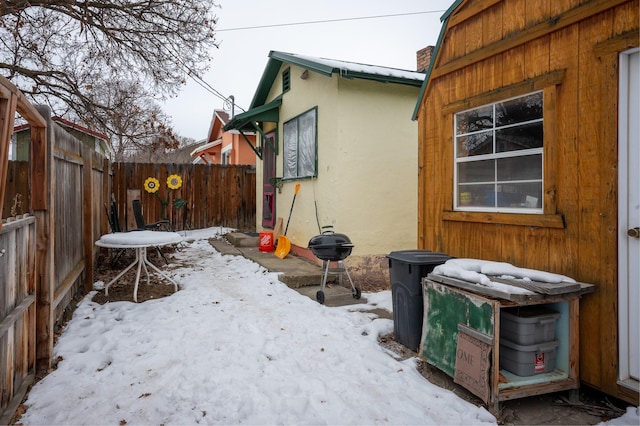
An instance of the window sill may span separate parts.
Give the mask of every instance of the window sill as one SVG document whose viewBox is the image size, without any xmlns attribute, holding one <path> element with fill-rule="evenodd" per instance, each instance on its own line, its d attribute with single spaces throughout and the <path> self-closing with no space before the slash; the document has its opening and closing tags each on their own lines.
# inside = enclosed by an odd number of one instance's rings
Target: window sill
<svg viewBox="0 0 640 426">
<path fill-rule="evenodd" d="M 505 213 L 483 212 L 445 211 L 443 211 L 443 221 L 472 222 L 479 223 L 511 225 L 550 228 L 564 229 L 565 227 L 563 216 L 559 214 L 517 214 Z"/>
</svg>

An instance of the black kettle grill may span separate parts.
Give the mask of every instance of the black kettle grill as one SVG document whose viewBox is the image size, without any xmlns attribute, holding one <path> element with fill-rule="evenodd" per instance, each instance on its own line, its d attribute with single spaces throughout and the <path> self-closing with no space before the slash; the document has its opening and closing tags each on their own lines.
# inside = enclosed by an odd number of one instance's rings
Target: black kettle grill
<svg viewBox="0 0 640 426">
<path fill-rule="evenodd" d="M 322 233 L 311 238 L 308 244 L 308 247 L 316 257 L 323 261 L 323 267 L 324 271 L 321 286 L 321 290 L 316 293 L 316 299 L 320 304 L 324 304 L 325 297 L 324 292 L 331 262 L 338 262 L 338 271 L 341 273 L 345 271 L 352 287 L 352 294 L 354 298 L 360 299 L 361 295 L 361 290 L 355 287 L 347 269 L 343 262 L 351 253 L 354 246 L 349 237 L 344 234 L 334 232 L 331 226 L 325 226 Z"/>
</svg>

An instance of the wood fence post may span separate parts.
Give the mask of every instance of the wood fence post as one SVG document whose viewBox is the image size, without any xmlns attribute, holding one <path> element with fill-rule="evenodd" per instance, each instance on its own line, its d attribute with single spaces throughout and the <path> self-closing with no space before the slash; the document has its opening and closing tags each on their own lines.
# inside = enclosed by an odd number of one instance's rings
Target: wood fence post
<svg viewBox="0 0 640 426">
<path fill-rule="evenodd" d="M 30 151 L 31 155 L 32 209 L 36 218 L 36 293 L 37 297 L 36 322 L 36 361 L 39 369 L 50 369 L 52 364 L 53 345 L 54 305 L 54 234 L 53 207 L 52 202 L 55 190 L 53 153 L 54 139 L 50 109 L 45 106 L 36 106 L 37 110 L 45 120 L 46 127 L 31 127 L 31 143 Z"/>
<path fill-rule="evenodd" d="M 93 200 L 95 199 L 93 192 L 93 151 L 83 144 L 81 149 L 83 161 L 82 192 L 83 240 L 85 264 L 84 292 L 87 293 L 91 291 L 93 287 L 94 259 L 93 253 L 94 251 L 94 221 L 93 208 L 94 204 Z"/>
<path fill-rule="evenodd" d="M 16 110 L 17 96 L 8 90 L 4 90 L 0 99 L 0 219 L 2 214 L 2 208 L 4 200 L 8 167 L 8 152 L 10 143 L 11 135 L 13 131 L 14 115 Z M 2 226 L 1 219 L 0 221 L 0 229 Z"/>
<path fill-rule="evenodd" d="M 101 199 L 103 203 L 106 203 L 108 212 L 110 208 L 111 199 L 110 197 L 113 190 L 112 187 L 112 178 L 111 163 L 106 156 L 103 159 L 102 171 L 103 169 L 102 178 L 102 197 Z M 108 219 L 105 216 L 101 215 L 103 219 L 100 221 L 101 225 L 100 228 L 101 234 L 105 234 L 109 232 L 109 223 L 104 219 Z"/>
</svg>

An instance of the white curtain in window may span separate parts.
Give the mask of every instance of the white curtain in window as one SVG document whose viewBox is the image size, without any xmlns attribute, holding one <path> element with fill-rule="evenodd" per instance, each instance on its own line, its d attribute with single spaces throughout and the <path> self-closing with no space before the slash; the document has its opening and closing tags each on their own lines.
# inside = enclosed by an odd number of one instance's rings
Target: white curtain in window
<svg viewBox="0 0 640 426">
<path fill-rule="evenodd" d="M 283 129 L 284 137 L 283 135 L 284 143 L 284 167 L 283 178 L 290 178 L 297 177 L 297 156 L 298 124 L 297 120 L 292 120 L 284 124 Z"/>
<path fill-rule="evenodd" d="M 315 153 L 316 131 L 316 110 L 311 110 L 300 117 L 299 142 L 298 169 L 298 176 L 305 177 L 310 177 L 315 175 Z"/>
<path fill-rule="evenodd" d="M 315 176 L 316 172 L 316 109 L 307 112 L 283 125 L 284 153 L 284 167 L 283 178 L 309 177 Z"/>
</svg>

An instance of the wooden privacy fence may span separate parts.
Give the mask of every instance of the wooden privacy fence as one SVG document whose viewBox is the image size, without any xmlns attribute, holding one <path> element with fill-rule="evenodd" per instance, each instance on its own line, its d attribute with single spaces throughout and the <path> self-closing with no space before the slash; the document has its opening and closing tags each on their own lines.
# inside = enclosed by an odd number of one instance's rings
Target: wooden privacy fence
<svg viewBox="0 0 640 426">
<path fill-rule="evenodd" d="M 7 424 L 35 376 L 36 368 L 47 370 L 52 366 L 54 328 L 70 305 L 74 296 L 86 293 L 93 285 L 93 265 L 97 251 L 93 243 L 108 230 L 102 207 L 110 192 L 109 163 L 105 158 L 53 122 L 48 108 L 31 106 L 8 81 L 0 77 L 0 194 L 3 216 L 0 232 L 0 424 Z M 8 163 L 8 149 L 16 110 L 30 124 L 29 161 L 21 163 Z M 16 194 L 21 194 L 22 205 L 18 210 Z"/>
<path fill-rule="evenodd" d="M 53 295 L 54 323 L 59 319 L 75 295 L 81 294 L 92 289 L 93 277 L 94 253 L 98 252 L 94 244 L 107 229 L 102 206 L 109 193 L 109 164 L 106 158 L 54 123 L 49 122 L 54 134 L 53 158 L 54 164 L 52 179 L 54 183 L 53 195 L 54 249 L 54 291 Z"/>
<path fill-rule="evenodd" d="M 35 377 L 36 318 L 35 287 L 35 249 L 36 229 L 34 216 L 24 215 L 4 224 L 0 231 L 0 276 L 4 283 L 0 288 L 0 389 L 2 390 L 0 402 L 0 424 L 7 424 L 4 412 L 7 407 L 12 408 L 7 411 L 13 412 Z"/>
<path fill-rule="evenodd" d="M 41 225 L 47 220 L 42 208 L 45 204 L 42 193 L 35 190 L 33 199 L 34 215 L 14 218 L 14 223 L 0 222 L 0 424 L 6 423 L 35 377 L 37 350 L 37 317 L 41 302 L 37 297 L 37 287 L 43 284 L 40 265 L 47 264 L 47 236 L 36 234 L 37 225 Z M 39 148 L 45 145 L 47 123 L 39 113 L 7 79 L 0 75 L 0 205 L 3 205 L 7 184 L 9 143 L 13 130 L 14 117 L 17 111 L 32 127 L 34 145 Z M 32 161 L 31 180 L 41 189 L 47 168 L 46 156 L 43 156 Z"/>
<path fill-rule="evenodd" d="M 177 164 L 113 163 L 113 188 L 122 229 L 130 229 L 133 225 L 131 207 L 131 198 L 140 196 L 145 222 L 150 223 L 164 218 L 169 219 L 174 230 L 193 229 L 221 226 L 244 230 L 255 230 L 256 206 L 256 188 L 255 169 L 251 166 L 225 165 Z M 159 190 L 153 194 L 145 191 L 145 182 L 149 177 L 159 180 Z M 181 186 L 177 189 L 170 189 L 166 179 L 171 175 L 178 175 L 181 180 Z"/>
<path fill-rule="evenodd" d="M 11 84 L 0 76 L 0 204 L 4 218 L 0 226 L 0 424 L 7 424 L 35 376 L 36 369 L 49 369 L 52 365 L 54 328 L 76 296 L 86 294 L 93 286 L 93 268 L 98 251 L 94 244 L 102 234 L 109 232 L 104 206 L 109 204 L 112 192 L 117 200 L 122 227 L 127 230 L 126 221 L 132 217 L 129 199 L 133 191 L 142 201 L 146 222 L 153 222 L 167 216 L 176 230 L 222 226 L 245 230 L 255 230 L 255 170 L 249 166 L 223 166 L 180 164 L 156 164 L 120 163 L 113 165 L 112 180 L 109 173 L 110 165 L 106 159 L 52 121 L 48 107 L 32 107 Z M 8 149 L 16 110 L 30 123 L 29 162 L 8 162 Z M 145 179 L 156 178 L 160 183 L 157 195 L 144 190 Z M 167 183 L 167 177 L 174 174 L 180 177 L 181 185 L 171 190 Z"/>
</svg>

